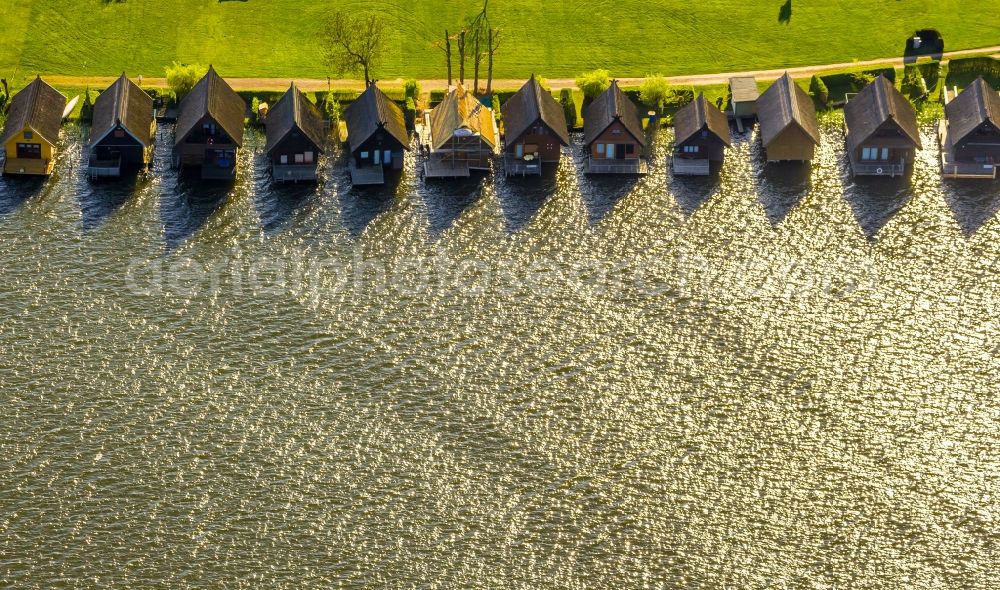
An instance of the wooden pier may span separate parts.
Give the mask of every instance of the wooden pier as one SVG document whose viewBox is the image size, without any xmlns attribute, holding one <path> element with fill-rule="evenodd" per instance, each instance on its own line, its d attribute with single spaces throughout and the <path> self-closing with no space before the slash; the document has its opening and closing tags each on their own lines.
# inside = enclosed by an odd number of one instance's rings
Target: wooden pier
<svg viewBox="0 0 1000 590">
<path fill-rule="evenodd" d="M 353 185 L 358 186 L 363 186 L 380 185 L 384 184 L 384 170 L 382 166 L 374 166 L 358 167 L 354 159 L 350 158 L 349 167 Z"/>
<path fill-rule="evenodd" d="M 711 163 L 709 159 L 705 158 L 698 159 L 675 157 L 670 157 L 674 175 L 681 176 L 709 176 L 711 171 Z"/>
</svg>

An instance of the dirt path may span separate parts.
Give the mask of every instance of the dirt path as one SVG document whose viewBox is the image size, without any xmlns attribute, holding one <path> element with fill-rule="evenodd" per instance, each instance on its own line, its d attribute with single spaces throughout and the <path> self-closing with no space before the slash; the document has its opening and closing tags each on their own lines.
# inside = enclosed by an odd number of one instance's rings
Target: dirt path
<svg viewBox="0 0 1000 590">
<path fill-rule="evenodd" d="M 762 81 L 777 79 L 787 71 L 795 78 L 806 78 L 816 74 L 858 67 L 879 66 L 889 66 L 900 67 L 904 65 L 903 57 L 895 57 L 861 61 L 802 67 L 666 77 L 669 83 L 676 86 L 726 84 L 729 78 L 735 76 L 753 76 Z M 287 78 L 227 78 L 225 78 L 237 91 L 284 91 L 293 79 Z M 355 80 L 297 79 L 293 80 L 303 91 L 314 92 L 331 89 L 362 90 L 363 82 Z M 104 88 L 113 83 L 116 77 L 89 77 L 46 75 L 46 81 L 58 86 L 89 86 L 95 88 Z M 944 52 L 942 59 L 972 55 L 1000 55 L 1000 45 L 983 48 Z M 494 89 L 501 90 L 518 89 L 525 81 L 521 79 L 500 79 L 493 82 Z M 422 89 L 426 91 L 447 88 L 447 80 L 420 80 Z M 575 87 L 575 79 L 562 78 L 547 80 L 554 90 Z M 161 88 L 167 87 L 165 78 L 143 78 L 143 86 Z M 380 81 L 380 85 L 387 88 L 402 87 L 403 79 Z M 619 78 L 622 85 L 640 85 L 645 78 Z"/>
</svg>

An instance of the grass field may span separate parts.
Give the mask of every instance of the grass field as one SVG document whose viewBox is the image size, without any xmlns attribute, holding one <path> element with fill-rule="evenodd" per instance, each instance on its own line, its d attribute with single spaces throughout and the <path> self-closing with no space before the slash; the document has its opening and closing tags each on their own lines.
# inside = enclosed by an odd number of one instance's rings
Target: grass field
<svg viewBox="0 0 1000 590">
<path fill-rule="evenodd" d="M 575 0 L 493 0 L 490 10 L 494 24 L 504 32 L 495 74 L 499 78 L 522 78 L 534 71 L 551 78 L 571 76 L 601 66 L 617 76 L 670 75 L 819 64 L 902 55 L 905 37 L 917 28 L 934 27 L 943 32 L 947 51 L 1000 44 L 1000 0 L 792 0 L 789 19 L 784 0 L 616 0 L 604 3 Z M 19 82 L 36 73 L 76 75 L 162 75 L 164 65 L 172 61 L 213 63 L 223 75 L 245 77 L 344 77 L 324 66 L 317 39 L 326 13 L 335 8 L 366 10 L 375 3 L 355 0 L 127 0 L 121 3 L 102 0 L 0 0 L 0 76 Z M 481 0 L 389 0 L 376 4 L 392 25 L 391 48 L 376 76 L 386 80 L 401 77 L 445 78 L 443 56 L 429 44 L 478 10 Z"/>
</svg>

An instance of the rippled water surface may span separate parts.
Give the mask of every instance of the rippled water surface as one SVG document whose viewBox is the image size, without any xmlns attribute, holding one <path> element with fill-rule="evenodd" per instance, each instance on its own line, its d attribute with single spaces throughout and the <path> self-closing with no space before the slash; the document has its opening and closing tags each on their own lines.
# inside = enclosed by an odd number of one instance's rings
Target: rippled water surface
<svg viewBox="0 0 1000 590">
<path fill-rule="evenodd" d="M 171 130 L 161 128 L 155 169 L 133 181 L 93 184 L 83 174 L 79 130 L 67 129 L 56 175 L 44 183 L 0 179 L 0 585 L 23 588 L 110 587 L 853 588 L 995 588 L 1000 586 L 1000 387 L 999 182 L 942 182 L 931 124 L 912 179 L 853 181 L 846 172 L 839 115 L 824 121 L 825 142 L 812 168 L 764 168 L 755 136 L 738 139 L 718 179 L 672 179 L 664 164 L 669 131 L 661 132 L 652 173 L 640 179 L 583 177 L 578 154 L 547 178 L 424 183 L 411 159 L 400 180 L 387 189 L 352 191 L 338 153 L 329 155 L 319 187 L 272 187 L 263 175 L 260 135 L 251 133 L 234 188 L 178 179 L 167 166 Z"/>
</svg>

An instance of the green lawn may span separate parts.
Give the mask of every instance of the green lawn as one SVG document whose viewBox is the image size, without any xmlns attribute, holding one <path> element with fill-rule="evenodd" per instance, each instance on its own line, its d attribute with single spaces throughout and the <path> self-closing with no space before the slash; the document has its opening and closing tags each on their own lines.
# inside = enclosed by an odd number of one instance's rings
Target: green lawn
<svg viewBox="0 0 1000 590">
<path fill-rule="evenodd" d="M 495 75 L 500 78 L 522 78 L 535 71 L 550 78 L 567 77 L 602 66 L 618 76 L 697 73 L 829 63 L 901 55 L 905 37 L 917 28 L 934 27 L 942 31 L 948 50 L 1000 44 L 1000 0 L 794 0 L 789 22 L 778 22 L 783 0 L 615 0 L 603 3 L 577 0 L 493 0 L 491 18 L 504 34 Z M 323 65 L 317 41 L 325 15 L 333 8 L 364 9 L 375 4 L 359 0 L 256 0 L 219 2 L 215 0 L 130 0 L 120 3 L 97 0 L 0 0 L 0 76 L 20 80 L 35 74 L 110 75 L 126 71 L 131 75 L 159 76 L 169 61 L 214 63 L 222 75 L 249 77 L 339 77 Z M 481 6 L 478 0 L 390 0 L 377 4 L 393 26 L 391 49 L 377 75 L 385 80 L 398 77 L 444 78 L 443 57 L 429 45 L 448 27 L 453 29 Z"/>
</svg>

